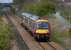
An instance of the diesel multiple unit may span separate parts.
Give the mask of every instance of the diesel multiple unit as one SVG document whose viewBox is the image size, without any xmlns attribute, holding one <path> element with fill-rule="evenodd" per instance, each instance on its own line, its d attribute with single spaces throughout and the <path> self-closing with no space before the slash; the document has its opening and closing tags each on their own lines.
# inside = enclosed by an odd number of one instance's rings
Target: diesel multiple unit
<svg viewBox="0 0 71 50">
<path fill-rule="evenodd" d="M 43 18 L 39 18 L 39 16 L 37 16 L 27 13 L 22 13 L 22 17 L 21 15 L 22 19 L 22 24 L 24 24 L 32 33 L 33 37 L 37 38 L 38 39 L 44 39 L 49 40 L 50 38 L 50 26 L 48 22 L 48 19 L 44 19 L 44 16 Z"/>
</svg>

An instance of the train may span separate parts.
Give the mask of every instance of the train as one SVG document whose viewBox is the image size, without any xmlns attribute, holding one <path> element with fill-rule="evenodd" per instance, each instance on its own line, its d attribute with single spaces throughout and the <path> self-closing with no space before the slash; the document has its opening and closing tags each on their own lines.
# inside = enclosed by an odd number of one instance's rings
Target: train
<svg viewBox="0 0 71 50">
<path fill-rule="evenodd" d="M 26 29 L 27 27 L 29 31 L 30 29 L 32 36 L 33 34 L 33 37 L 37 39 L 49 41 L 50 39 L 51 31 L 49 23 L 47 18 L 43 17 L 44 18 L 39 18 L 39 16 L 33 15 L 29 13 L 23 13 L 21 14 L 22 20 L 22 24 L 26 26 Z"/>
</svg>

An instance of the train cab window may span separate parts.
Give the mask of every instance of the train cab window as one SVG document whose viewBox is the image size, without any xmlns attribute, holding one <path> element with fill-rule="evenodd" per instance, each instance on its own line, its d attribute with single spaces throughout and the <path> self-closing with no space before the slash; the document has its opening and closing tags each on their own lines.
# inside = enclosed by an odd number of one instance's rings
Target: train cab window
<svg viewBox="0 0 71 50">
<path fill-rule="evenodd" d="M 48 23 L 46 22 L 39 22 L 41 23 L 37 23 L 37 28 L 40 29 L 48 29 Z"/>
</svg>

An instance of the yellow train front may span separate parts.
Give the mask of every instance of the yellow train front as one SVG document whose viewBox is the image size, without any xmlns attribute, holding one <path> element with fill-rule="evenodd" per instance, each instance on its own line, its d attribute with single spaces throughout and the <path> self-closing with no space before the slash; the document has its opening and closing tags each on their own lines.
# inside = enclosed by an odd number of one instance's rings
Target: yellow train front
<svg viewBox="0 0 71 50">
<path fill-rule="evenodd" d="M 48 22 L 48 20 L 44 19 L 40 19 L 35 21 L 36 29 L 35 27 L 32 31 L 34 37 L 39 40 L 45 40 L 49 41 L 50 39 L 50 26 Z"/>
</svg>

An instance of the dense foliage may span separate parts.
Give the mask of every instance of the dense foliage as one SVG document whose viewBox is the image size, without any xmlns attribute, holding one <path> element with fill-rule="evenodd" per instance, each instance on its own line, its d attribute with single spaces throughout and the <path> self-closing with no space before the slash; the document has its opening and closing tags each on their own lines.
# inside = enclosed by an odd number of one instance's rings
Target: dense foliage
<svg viewBox="0 0 71 50">
<path fill-rule="evenodd" d="M 42 0 L 41 2 L 29 5 L 25 8 L 26 11 L 31 12 L 34 14 L 41 16 L 48 15 L 53 12 L 54 12 L 56 7 L 56 3 L 44 0 L 44 3 Z"/>
<path fill-rule="evenodd" d="M 10 39 L 11 41 L 13 37 L 13 33 L 12 30 L 11 30 L 9 25 L 6 24 L 1 21 L 0 22 L 0 50 L 10 50 Z"/>
</svg>

